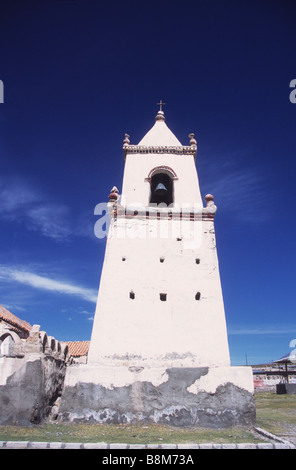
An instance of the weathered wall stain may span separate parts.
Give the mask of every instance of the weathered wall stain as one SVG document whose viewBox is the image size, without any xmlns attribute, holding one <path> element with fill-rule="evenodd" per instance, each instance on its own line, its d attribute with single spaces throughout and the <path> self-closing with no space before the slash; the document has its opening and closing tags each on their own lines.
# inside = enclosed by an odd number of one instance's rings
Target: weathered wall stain
<svg viewBox="0 0 296 470">
<path fill-rule="evenodd" d="M 230 383 L 218 387 L 215 393 L 201 392 L 195 394 L 186 390 L 198 379 L 208 373 L 208 368 L 175 368 L 167 369 L 169 380 L 157 386 L 147 381 L 137 381 L 130 385 L 108 389 L 99 384 L 89 383 L 79 383 L 72 387 L 65 387 L 59 412 L 59 421 L 80 421 L 114 423 L 141 422 L 152 422 L 182 426 L 204 426 L 217 428 L 228 427 L 240 424 L 249 425 L 255 423 L 255 406 L 252 394 Z"/>
</svg>

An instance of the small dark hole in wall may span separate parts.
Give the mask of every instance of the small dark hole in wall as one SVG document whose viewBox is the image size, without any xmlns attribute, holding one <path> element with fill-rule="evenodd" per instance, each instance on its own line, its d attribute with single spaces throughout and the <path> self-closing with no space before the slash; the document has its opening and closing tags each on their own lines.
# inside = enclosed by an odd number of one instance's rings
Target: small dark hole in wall
<svg viewBox="0 0 296 470">
<path fill-rule="evenodd" d="M 200 259 L 198 258 L 195 259 L 196 264 L 200 264 Z"/>
<path fill-rule="evenodd" d="M 163 257 L 161 257 L 160 260 L 161 263 L 163 263 L 165 258 Z"/>
<path fill-rule="evenodd" d="M 135 294 L 132 290 L 129 295 L 130 297 L 130 299 L 135 299 Z"/>
<path fill-rule="evenodd" d="M 125 261 L 127 259 L 124 257 L 122 257 L 122 261 Z"/>
<path fill-rule="evenodd" d="M 200 292 L 197 292 L 195 296 L 195 300 L 200 300 L 201 294 Z"/>
<path fill-rule="evenodd" d="M 160 300 L 162 301 L 166 301 L 167 299 L 167 294 L 165 293 L 160 293 Z"/>
</svg>

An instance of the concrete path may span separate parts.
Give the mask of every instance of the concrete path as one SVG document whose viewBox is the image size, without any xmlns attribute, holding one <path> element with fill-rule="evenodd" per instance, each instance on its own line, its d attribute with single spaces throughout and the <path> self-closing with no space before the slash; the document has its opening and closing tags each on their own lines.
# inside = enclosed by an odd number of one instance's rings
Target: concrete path
<svg viewBox="0 0 296 470">
<path fill-rule="evenodd" d="M 144 444 L 119 444 L 97 443 L 73 443 L 51 442 L 41 442 L 19 441 L 0 441 L 0 449 L 103 449 L 107 450 L 118 449 L 126 450 L 133 449 L 142 449 L 147 450 L 151 449 L 165 450 L 170 449 L 174 450 L 217 449 L 291 449 L 296 448 L 290 442 L 283 443 L 268 443 L 270 442 L 256 444 L 250 443 L 228 444 L 214 444 L 210 443 L 200 444 L 177 444 L 146 445 Z"/>
</svg>

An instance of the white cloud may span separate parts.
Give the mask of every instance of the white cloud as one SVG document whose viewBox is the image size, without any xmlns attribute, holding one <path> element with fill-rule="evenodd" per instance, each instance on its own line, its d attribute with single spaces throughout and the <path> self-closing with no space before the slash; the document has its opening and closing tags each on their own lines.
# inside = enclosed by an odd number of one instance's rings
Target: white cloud
<svg viewBox="0 0 296 470">
<path fill-rule="evenodd" d="M 40 197 L 25 183 L 22 180 L 15 177 L 15 178 L 5 178 L 0 179 L 0 196 L 1 200 L 0 211 L 0 215 L 10 219 L 14 219 L 18 217 L 21 211 L 25 210 L 33 204 L 40 202 Z"/>
<path fill-rule="evenodd" d="M 41 190 L 21 178 L 15 177 L 0 177 L 0 219 L 7 221 L 11 223 L 20 224 L 30 231 L 38 232 L 44 236 L 59 241 L 63 241 L 68 240 L 72 237 L 81 237 L 94 238 L 94 228 L 93 207 L 79 214 L 71 212 L 71 208 L 64 204 L 52 199 Z"/>
<path fill-rule="evenodd" d="M 68 214 L 68 210 L 65 206 L 54 204 L 47 204 L 31 208 L 27 212 L 27 218 L 26 225 L 29 230 L 40 231 L 44 235 L 51 238 L 58 239 L 66 239 L 71 233 L 69 225 L 67 222 Z"/>
<path fill-rule="evenodd" d="M 67 238 L 71 235 L 71 227 L 69 223 L 69 209 L 64 205 L 52 201 L 48 202 L 48 198 L 43 195 L 38 189 L 34 188 L 21 178 L 13 177 L 8 178 L 0 178 L 0 217 L 5 220 L 25 225 L 28 230 L 38 231 L 47 237 L 57 240 L 63 240 Z"/>
<path fill-rule="evenodd" d="M 206 186 L 207 192 L 214 195 L 217 206 L 222 208 L 223 211 L 232 211 L 239 219 L 247 221 L 262 221 L 269 217 L 267 209 L 268 208 L 267 199 L 267 185 L 266 172 L 263 172 L 259 165 L 255 167 L 248 167 L 246 164 L 247 160 L 246 155 L 242 152 L 238 152 L 233 154 L 219 156 L 219 164 L 215 159 L 215 163 L 209 158 L 205 167 L 202 163 L 202 171 L 207 181 Z M 260 212 L 260 217 L 257 216 Z"/>
<path fill-rule="evenodd" d="M 70 283 L 57 280 L 53 279 L 31 272 L 12 267 L 1 266 L 1 270 L 0 279 L 8 281 L 15 281 L 19 283 L 24 284 L 37 289 L 42 289 L 62 294 L 76 296 L 80 297 L 90 302 L 95 303 L 97 299 L 97 292 L 96 290 L 78 286 Z"/>
<path fill-rule="evenodd" d="M 267 326 L 255 327 L 249 327 L 229 328 L 228 330 L 228 334 L 231 335 L 256 335 L 279 334 L 296 334 L 296 326 L 294 325 L 265 325 Z"/>
<path fill-rule="evenodd" d="M 92 321 L 94 320 L 94 312 L 89 312 L 88 310 L 80 309 L 78 312 L 78 313 L 83 315 L 87 315 L 87 320 Z"/>
</svg>

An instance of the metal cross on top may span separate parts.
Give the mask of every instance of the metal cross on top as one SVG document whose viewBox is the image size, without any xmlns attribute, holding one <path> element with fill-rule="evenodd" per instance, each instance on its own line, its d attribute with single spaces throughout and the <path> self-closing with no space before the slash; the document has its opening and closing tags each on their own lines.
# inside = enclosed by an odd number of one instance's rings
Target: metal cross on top
<svg viewBox="0 0 296 470">
<path fill-rule="evenodd" d="M 163 103 L 161 99 L 159 103 L 156 104 L 160 106 L 160 111 L 162 111 L 162 106 L 165 105 L 164 101 Z"/>
</svg>

